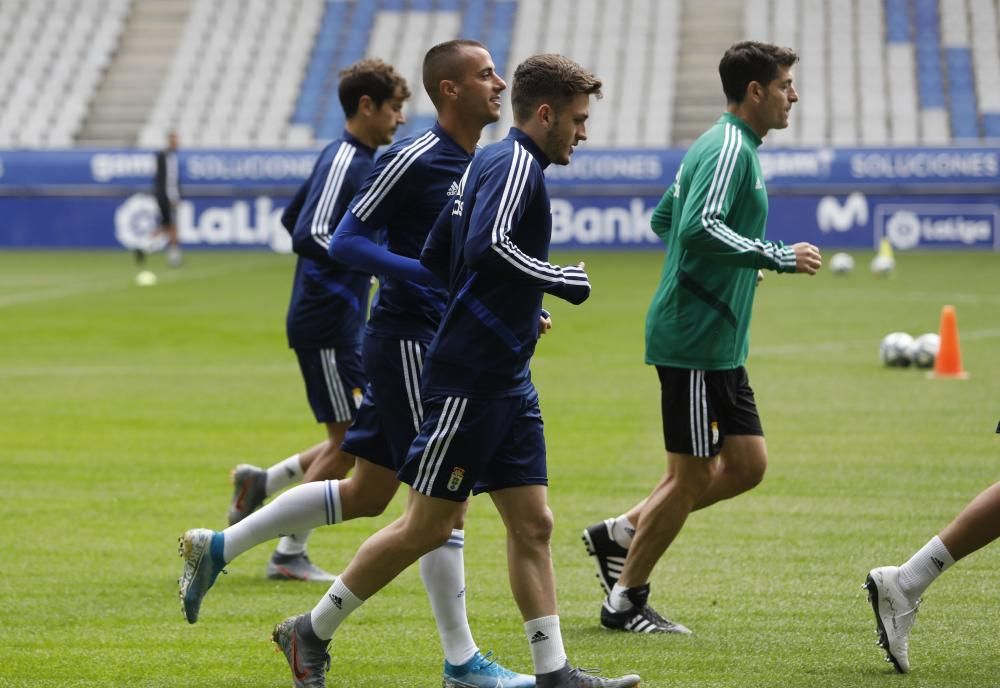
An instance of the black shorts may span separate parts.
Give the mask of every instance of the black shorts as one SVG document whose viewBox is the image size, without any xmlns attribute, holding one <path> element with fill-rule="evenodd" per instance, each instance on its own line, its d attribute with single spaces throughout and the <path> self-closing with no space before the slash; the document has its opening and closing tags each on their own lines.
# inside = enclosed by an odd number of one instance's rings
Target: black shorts
<svg viewBox="0 0 1000 688">
<path fill-rule="evenodd" d="M 744 366 L 732 370 L 708 371 L 656 366 L 661 385 L 662 421 L 665 445 L 668 452 L 711 458 L 719 453 L 727 435 L 751 435 L 764 436 L 753 393 Z"/>
<path fill-rule="evenodd" d="M 174 206 L 167 197 L 157 197 L 157 202 L 159 209 L 161 221 L 161 226 L 172 226 L 175 224 L 174 211 Z"/>
</svg>

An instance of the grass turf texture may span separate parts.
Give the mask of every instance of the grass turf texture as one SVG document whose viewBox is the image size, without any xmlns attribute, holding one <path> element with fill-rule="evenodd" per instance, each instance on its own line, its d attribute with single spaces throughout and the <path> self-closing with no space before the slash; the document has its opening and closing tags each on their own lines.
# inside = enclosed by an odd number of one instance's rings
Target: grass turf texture
<svg viewBox="0 0 1000 688">
<path fill-rule="evenodd" d="M 1000 664 L 996 607 L 1000 545 L 985 549 L 960 563 L 931 588 L 911 639 L 912 675 L 895 677 L 875 646 L 874 621 L 860 585 L 871 566 L 901 563 L 997 476 L 1000 381 L 999 255 L 986 253 L 900 254 L 896 276 L 878 280 L 862 269 L 847 277 L 768 275 L 757 296 L 749 366 L 772 457 L 766 482 L 750 494 L 694 515 L 653 576 L 653 603 L 659 610 L 694 629 L 692 638 L 639 637 L 602 631 L 596 622 L 601 593 L 579 539 L 582 527 L 622 511 L 646 494 L 663 466 L 655 372 L 642 364 L 644 313 L 659 274 L 660 254 L 585 253 L 595 292 L 581 308 L 546 298 L 556 326 L 539 347 L 533 369 L 546 417 L 562 628 L 572 661 L 611 673 L 640 672 L 644 686 L 978 686 L 994 684 Z M 271 548 L 263 545 L 235 562 L 206 599 L 197 626 L 184 623 L 177 599 L 176 537 L 191 526 L 222 527 L 229 495 L 228 470 L 242 460 L 268 465 L 322 439 L 306 404 L 294 356 L 286 349 L 282 327 L 294 259 L 265 253 L 188 253 L 185 268 L 170 272 L 153 256 L 158 286 L 136 287 L 130 257 L 118 252 L 0 252 L 0 558 L 0 686 L 282 686 L 290 684 L 288 668 L 267 642 L 274 622 L 312 607 L 325 585 L 269 582 L 261 576 Z M 442 653 L 415 567 L 356 613 L 335 638 L 330 686 L 439 686 Z M 530 672 L 530 656 L 506 580 L 502 526 L 487 498 L 479 497 L 469 511 L 466 554 L 471 622 L 477 642 L 511 667 Z M 883 369 L 877 361 L 878 342 L 888 331 L 936 332 L 941 305 L 957 306 L 967 381 L 930 381 L 919 371 Z M 384 516 L 320 530 L 311 539 L 313 559 L 330 570 L 341 570 L 361 540 L 403 509 L 400 494 Z"/>
</svg>

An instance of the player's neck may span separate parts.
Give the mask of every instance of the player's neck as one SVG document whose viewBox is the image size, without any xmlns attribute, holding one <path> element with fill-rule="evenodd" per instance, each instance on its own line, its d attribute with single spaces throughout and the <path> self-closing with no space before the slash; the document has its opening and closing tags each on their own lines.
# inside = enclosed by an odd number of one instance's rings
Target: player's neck
<svg viewBox="0 0 1000 688">
<path fill-rule="evenodd" d="M 439 125 L 458 145 L 471 154 L 474 153 L 482 132 L 482 125 L 464 119 L 456 113 L 446 112 L 439 112 L 437 120 Z"/>
<path fill-rule="evenodd" d="M 742 120 L 762 139 L 763 139 L 769 130 L 766 126 L 761 123 L 755 115 L 757 114 L 750 108 L 745 106 L 745 102 L 738 104 L 730 104 L 727 108 L 728 112 Z"/>
<path fill-rule="evenodd" d="M 378 148 L 378 142 L 373 133 L 369 131 L 356 119 L 350 119 L 345 124 L 345 129 L 350 135 L 369 148 L 374 150 Z"/>
</svg>

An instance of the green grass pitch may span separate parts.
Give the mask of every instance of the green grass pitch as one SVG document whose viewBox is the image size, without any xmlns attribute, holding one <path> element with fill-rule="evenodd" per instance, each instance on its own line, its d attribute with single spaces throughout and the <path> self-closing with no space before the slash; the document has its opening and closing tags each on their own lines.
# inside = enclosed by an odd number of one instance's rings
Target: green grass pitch
<svg viewBox="0 0 1000 688">
<path fill-rule="evenodd" d="M 748 366 L 768 438 L 771 465 L 763 485 L 749 494 L 695 514 L 653 575 L 653 603 L 659 610 L 694 629 L 693 637 L 638 637 L 603 632 L 596 622 L 601 593 L 579 539 L 582 527 L 625 510 L 651 487 L 663 469 L 656 374 L 642 363 L 644 314 L 659 274 L 661 255 L 657 252 L 556 255 L 556 260 L 587 260 L 594 296 L 580 308 L 547 298 L 556 327 L 540 344 L 533 369 L 547 424 L 556 563 L 563 633 L 572 661 L 610 673 L 639 672 L 646 687 L 928 687 L 996 685 L 999 666 L 1000 544 L 979 552 L 949 571 L 930 589 L 911 639 L 912 675 L 895 676 L 875 646 L 874 623 L 861 586 L 869 567 L 900 563 L 1000 474 L 1000 255 L 988 253 L 901 253 L 895 277 L 877 280 L 864 269 L 872 254 L 856 253 L 859 269 L 849 277 L 768 275 L 758 294 Z M 222 527 L 230 492 L 228 470 L 239 461 L 270 464 L 322 439 L 305 400 L 294 356 L 285 346 L 284 317 L 293 267 L 292 257 L 250 252 L 189 252 L 184 268 L 170 271 L 154 256 L 159 285 L 137 287 L 130 257 L 122 252 L 7 252 L 0 261 L 0 687 L 131 686 L 288 686 L 289 670 L 268 641 L 274 622 L 312 607 L 325 585 L 268 582 L 261 575 L 271 547 L 262 546 L 237 561 L 205 600 L 198 625 L 184 623 L 177 598 L 177 537 L 189 526 Z M 411 569 L 343 626 L 333 642 L 330 686 L 438 686 L 443 658 L 417 571 Z M 502 526 L 487 498 L 476 498 L 468 515 L 466 556 L 470 617 L 476 640 L 510 667 L 530 671 L 530 653 L 507 585 Z M 936 332 L 942 304 L 957 307 L 967 381 L 928 381 L 920 370 L 884 370 L 877 361 L 878 342 L 888 331 Z M 311 539 L 314 560 L 339 571 L 366 536 L 401 513 L 400 494 L 384 516 L 320 530 Z"/>
</svg>

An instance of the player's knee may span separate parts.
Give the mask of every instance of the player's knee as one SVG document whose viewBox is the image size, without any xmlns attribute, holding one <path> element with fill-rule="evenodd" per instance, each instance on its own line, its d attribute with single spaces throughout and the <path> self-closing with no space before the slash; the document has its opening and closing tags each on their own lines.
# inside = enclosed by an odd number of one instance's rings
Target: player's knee
<svg viewBox="0 0 1000 688">
<path fill-rule="evenodd" d="M 712 470 L 709 462 L 700 457 L 686 457 L 674 463 L 673 469 L 661 482 L 661 488 L 670 490 L 676 494 L 681 493 L 690 495 L 691 499 L 696 499 L 708 489 L 712 479 Z"/>
<path fill-rule="evenodd" d="M 725 469 L 739 485 L 744 491 L 752 489 L 759 485 L 763 481 L 767 465 L 766 457 L 761 457 L 753 460 L 743 461 L 736 464 L 726 464 Z"/>
<path fill-rule="evenodd" d="M 363 496 L 360 500 L 358 512 L 363 517 L 374 517 L 382 514 L 391 500 L 391 496 L 388 498 L 381 494 L 375 493 L 376 494 L 368 493 Z"/>
<path fill-rule="evenodd" d="M 372 485 L 359 485 L 353 478 L 340 481 L 340 490 L 341 500 L 345 505 L 349 504 L 352 517 L 374 517 L 382 514 L 394 495 L 394 491 L 387 491 L 379 489 Z"/>
<path fill-rule="evenodd" d="M 767 465 L 766 460 L 760 462 L 748 467 L 743 476 L 743 482 L 746 489 L 751 489 L 757 486 L 763 481 Z"/>
<path fill-rule="evenodd" d="M 518 518 L 516 523 L 512 523 L 508 528 L 509 537 L 522 546 L 535 547 L 548 547 L 554 528 L 554 519 L 551 510 L 547 507 L 533 514 L 526 514 Z"/>
</svg>

